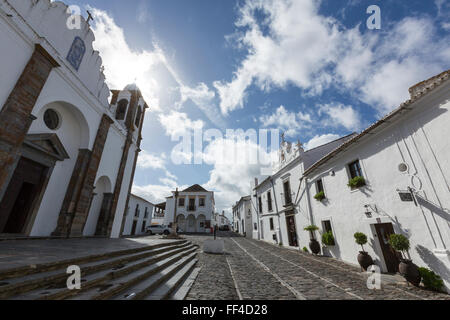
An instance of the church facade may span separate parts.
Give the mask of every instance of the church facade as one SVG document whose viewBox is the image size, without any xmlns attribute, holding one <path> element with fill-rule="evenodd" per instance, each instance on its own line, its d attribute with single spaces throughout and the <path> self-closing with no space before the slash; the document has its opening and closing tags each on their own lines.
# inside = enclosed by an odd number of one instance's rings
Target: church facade
<svg viewBox="0 0 450 320">
<path fill-rule="evenodd" d="M 132 84 L 121 90 L 110 90 L 106 84 L 100 54 L 91 47 L 95 37 L 87 22 L 82 18 L 81 29 L 69 29 L 66 24 L 69 17 L 66 5 L 60 2 L 21 0 L 10 0 L 0 5 L 0 41 L 2 45 L 2 58 L 0 62 L 0 176 L 0 234 L 18 234 L 26 236 L 58 236 L 65 237 L 98 236 L 119 237 L 123 230 L 125 209 L 128 205 L 130 191 L 141 140 L 141 131 L 147 106 L 138 88 Z"/>
</svg>

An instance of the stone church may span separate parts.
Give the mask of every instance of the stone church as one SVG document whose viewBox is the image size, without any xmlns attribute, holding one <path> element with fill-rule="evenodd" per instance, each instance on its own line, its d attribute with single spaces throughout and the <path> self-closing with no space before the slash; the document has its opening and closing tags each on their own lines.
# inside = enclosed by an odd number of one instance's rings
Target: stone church
<svg viewBox="0 0 450 320">
<path fill-rule="evenodd" d="M 122 234 L 124 214 L 128 201 L 138 155 L 145 112 L 148 107 L 136 85 L 128 85 L 122 90 L 110 90 L 105 83 L 100 53 L 93 49 L 94 35 L 87 20 L 82 19 L 81 28 L 71 30 L 66 26 L 69 16 L 65 3 L 46 0 L 9 0 L 0 2 L 0 41 L 2 44 L 0 70 L 0 233 L 27 236 L 59 236 L 63 237 L 98 236 L 118 237 Z"/>
</svg>

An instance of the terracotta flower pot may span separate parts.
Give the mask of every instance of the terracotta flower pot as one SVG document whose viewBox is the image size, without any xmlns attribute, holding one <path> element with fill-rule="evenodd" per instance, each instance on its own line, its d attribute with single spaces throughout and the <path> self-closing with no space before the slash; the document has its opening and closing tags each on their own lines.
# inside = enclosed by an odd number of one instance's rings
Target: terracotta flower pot
<svg viewBox="0 0 450 320">
<path fill-rule="evenodd" d="M 372 257 L 366 252 L 361 251 L 357 258 L 358 262 L 365 272 L 368 268 L 374 264 Z"/>
<path fill-rule="evenodd" d="M 419 286 L 421 281 L 421 276 L 418 269 L 418 266 L 414 264 L 411 260 L 401 259 L 401 261 L 399 265 L 399 273 L 409 282 L 415 286 Z"/>
<path fill-rule="evenodd" d="M 320 245 L 318 241 L 314 239 L 311 239 L 310 244 L 309 242 L 309 246 L 310 248 L 312 253 L 316 255 L 320 253 L 321 249 Z"/>
</svg>

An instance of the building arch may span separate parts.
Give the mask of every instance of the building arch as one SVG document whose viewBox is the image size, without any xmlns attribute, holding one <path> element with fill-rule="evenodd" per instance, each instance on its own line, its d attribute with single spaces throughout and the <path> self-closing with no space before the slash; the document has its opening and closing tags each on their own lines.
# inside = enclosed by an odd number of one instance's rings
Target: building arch
<svg viewBox="0 0 450 320">
<path fill-rule="evenodd" d="M 122 99 L 118 102 L 116 112 L 116 120 L 125 120 L 125 117 L 128 105 L 128 100 L 124 99 Z"/>
<path fill-rule="evenodd" d="M 111 199 L 110 195 L 112 195 L 112 186 L 110 178 L 106 176 L 101 176 L 97 181 L 93 192 L 93 196 L 89 213 L 83 232 L 83 236 L 92 236 L 96 234 L 97 227 L 102 210 L 108 210 L 109 206 L 108 203 Z"/>
<path fill-rule="evenodd" d="M 67 149 L 71 147 L 67 144 L 72 144 L 78 148 L 76 149 L 88 149 L 90 144 L 91 136 L 91 132 L 96 131 L 90 129 L 88 122 L 82 111 L 75 105 L 65 101 L 60 100 L 58 101 L 53 101 L 45 104 L 38 109 L 36 116 L 37 118 L 30 129 L 29 133 L 49 133 L 47 132 L 57 133 Z M 45 115 L 47 110 L 53 110 L 59 115 L 59 124 L 56 130 L 49 129 L 45 122 Z M 67 127 L 72 125 L 77 128 L 68 134 L 68 131 Z"/>
<path fill-rule="evenodd" d="M 191 233 L 195 233 L 196 231 L 196 220 L 194 215 L 191 214 L 187 217 L 186 222 L 186 232 Z"/>
<path fill-rule="evenodd" d="M 179 229 L 180 232 L 186 232 L 186 219 L 184 215 L 183 214 L 179 214 L 177 218 L 177 225 Z"/>
</svg>

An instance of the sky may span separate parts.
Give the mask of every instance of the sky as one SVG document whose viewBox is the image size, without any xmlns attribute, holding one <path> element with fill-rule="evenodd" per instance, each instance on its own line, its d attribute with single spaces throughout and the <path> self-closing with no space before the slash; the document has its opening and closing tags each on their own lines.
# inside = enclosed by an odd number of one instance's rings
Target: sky
<svg viewBox="0 0 450 320">
<path fill-rule="evenodd" d="M 96 39 L 94 46 L 102 57 L 108 86 L 112 89 L 121 89 L 130 83 L 137 83 L 149 106 L 145 119 L 141 152 L 134 181 L 133 192 L 155 203 L 161 202 L 177 188 L 182 189 L 197 183 L 215 193 L 216 210 L 230 214 L 232 205 L 242 197 L 249 194 L 255 177 L 261 178 L 261 164 L 242 160 L 249 150 L 261 153 L 261 157 L 272 157 L 274 153 L 256 142 L 235 140 L 225 130 L 276 129 L 285 133 L 287 141 L 300 141 L 307 150 L 354 132 L 359 132 L 409 98 L 408 89 L 415 84 L 450 68 L 450 1 L 442 0 L 225 0 L 73 0 L 67 5 L 77 5 L 91 12 L 94 19 L 91 23 Z M 190 146 L 180 137 L 187 137 L 195 132 L 213 132 L 213 138 Z M 380 7 L 380 29 L 369 29 L 366 22 L 373 13 L 366 10 L 372 5 Z M 269 138 L 269 146 L 277 145 Z"/>
</svg>

